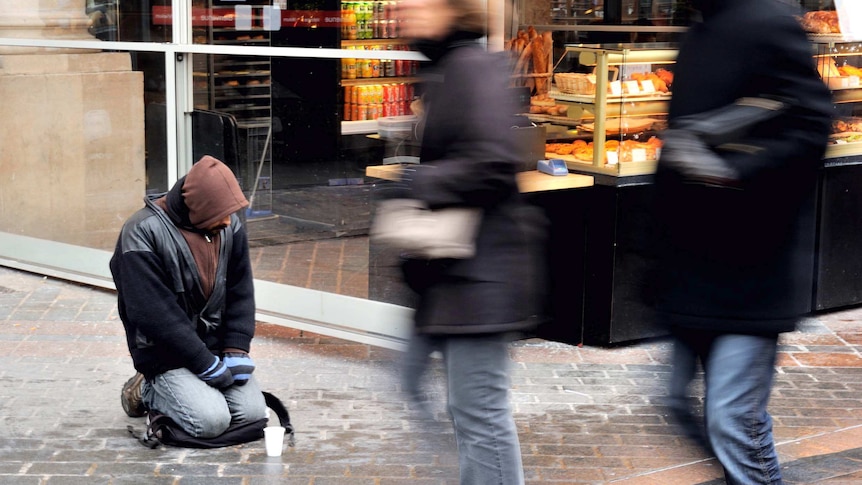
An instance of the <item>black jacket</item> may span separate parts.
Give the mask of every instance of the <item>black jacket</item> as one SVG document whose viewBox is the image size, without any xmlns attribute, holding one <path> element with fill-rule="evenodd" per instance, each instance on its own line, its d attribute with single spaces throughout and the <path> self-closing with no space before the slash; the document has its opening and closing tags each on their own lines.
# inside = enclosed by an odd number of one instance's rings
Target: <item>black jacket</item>
<svg viewBox="0 0 862 485">
<path fill-rule="evenodd" d="M 740 173 L 741 190 L 685 183 L 680 174 L 659 162 L 656 178 L 657 211 L 661 256 L 656 284 L 658 316 L 678 326 L 744 333 L 775 333 L 793 330 L 799 315 L 810 311 L 814 202 L 818 173 L 830 128 L 832 107 L 830 94 L 815 70 L 812 47 L 790 9 L 775 0 L 704 1 L 704 22 L 693 25 L 682 42 L 676 66 L 668 125 L 673 128 L 677 119 L 729 105 L 739 98 L 765 96 L 790 100 L 791 108 L 778 117 L 756 127 L 734 150 L 720 152 L 723 158 Z"/>
<path fill-rule="evenodd" d="M 221 231 L 219 258 L 215 283 L 209 299 L 204 297 L 194 259 L 182 235 L 164 211 L 153 202 L 160 196 L 150 196 L 145 199 L 145 207 L 136 212 L 123 226 L 110 262 L 110 267 L 118 292 L 118 311 L 125 328 L 127 341 L 135 368 L 149 378 L 168 370 L 184 367 L 197 374 L 207 369 L 212 363 L 212 356 L 219 354 L 226 348 L 249 350 L 255 327 L 253 282 L 245 229 L 236 215 L 231 215 L 231 225 Z"/>
<path fill-rule="evenodd" d="M 483 218 L 477 239 L 477 253 L 473 258 L 462 260 L 409 260 L 404 266 L 406 281 L 420 294 L 415 317 L 418 331 L 433 334 L 476 334 L 526 330 L 534 325 L 535 253 L 531 237 L 531 209 L 522 202 L 516 182 L 520 153 L 513 138 L 507 135 L 513 124 L 516 103 L 508 88 L 508 79 L 503 57 L 488 53 L 474 41 L 456 34 L 442 43 L 421 48 L 433 61 L 421 71 L 425 115 L 419 166 L 410 183 L 411 197 L 423 200 L 433 209 L 457 205 L 483 208 Z"/>
</svg>

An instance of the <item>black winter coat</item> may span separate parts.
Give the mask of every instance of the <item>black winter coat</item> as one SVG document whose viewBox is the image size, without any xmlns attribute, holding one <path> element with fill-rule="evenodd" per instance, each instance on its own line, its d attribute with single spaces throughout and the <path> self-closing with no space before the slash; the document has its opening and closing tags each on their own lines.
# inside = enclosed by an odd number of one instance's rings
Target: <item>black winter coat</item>
<svg viewBox="0 0 862 485">
<path fill-rule="evenodd" d="M 430 334 L 478 334 L 528 330 L 535 324 L 535 246 L 531 244 L 531 209 L 522 202 L 516 182 L 516 173 L 519 167 L 518 148 L 507 134 L 511 130 L 516 104 L 508 88 L 508 80 L 503 57 L 487 52 L 474 41 L 455 36 L 443 43 L 422 51 L 433 60 L 422 72 L 423 105 L 425 112 L 420 164 L 410 183 L 411 196 L 425 201 L 431 208 L 466 206 L 483 208 L 484 213 L 477 240 L 477 252 L 473 258 L 462 260 L 409 260 L 404 264 L 405 280 L 419 295 L 415 317 L 417 331 Z"/>
<path fill-rule="evenodd" d="M 196 264 L 186 241 L 165 212 L 153 202 L 159 196 L 150 196 L 145 199 L 146 206 L 131 216 L 123 226 L 110 262 L 110 267 L 118 293 L 118 311 L 124 325 L 128 345 L 135 368 L 149 378 L 169 370 L 184 367 L 197 374 L 203 372 L 212 364 L 213 356 L 221 353 L 226 347 L 248 351 L 255 331 L 255 307 L 253 282 L 245 229 L 236 214 L 231 216 L 231 225 L 221 231 L 218 267 L 213 289 L 208 299 L 204 297 Z"/>
<path fill-rule="evenodd" d="M 658 269 L 657 302 L 659 316 L 677 326 L 739 333 L 770 334 L 793 330 L 799 315 L 810 311 L 814 198 L 819 171 L 830 128 L 832 106 L 829 92 L 817 74 L 812 57 L 812 46 L 790 10 L 775 0 L 705 0 L 704 23 L 696 23 L 685 36 L 677 60 L 669 120 L 672 129 L 677 118 L 725 106 L 742 97 L 772 96 L 793 100 L 792 108 L 776 119 L 758 126 L 743 142 L 744 150 L 722 152 L 725 159 L 741 173 L 742 190 L 683 183 L 681 176 L 659 162 L 656 180 L 658 226 L 662 234 L 659 245 L 662 256 Z"/>
</svg>

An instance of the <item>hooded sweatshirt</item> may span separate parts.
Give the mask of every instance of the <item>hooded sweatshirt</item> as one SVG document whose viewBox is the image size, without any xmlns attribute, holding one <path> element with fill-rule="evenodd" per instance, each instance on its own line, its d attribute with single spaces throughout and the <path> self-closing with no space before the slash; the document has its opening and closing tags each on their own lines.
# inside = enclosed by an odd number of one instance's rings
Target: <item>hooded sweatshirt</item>
<svg viewBox="0 0 862 485">
<path fill-rule="evenodd" d="M 234 175 L 226 165 L 212 156 L 206 155 L 194 164 L 188 174 L 177 182 L 165 197 L 159 199 L 155 202 L 165 211 L 180 230 L 192 251 L 201 279 L 202 289 L 206 297 L 212 292 L 219 254 L 219 227 L 213 227 L 218 222 L 249 205 Z"/>
</svg>

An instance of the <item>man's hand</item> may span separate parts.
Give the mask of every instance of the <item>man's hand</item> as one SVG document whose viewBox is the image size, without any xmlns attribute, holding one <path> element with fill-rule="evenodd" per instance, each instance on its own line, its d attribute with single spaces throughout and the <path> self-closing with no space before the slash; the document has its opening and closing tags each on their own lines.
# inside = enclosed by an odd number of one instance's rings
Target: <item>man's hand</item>
<svg viewBox="0 0 862 485">
<path fill-rule="evenodd" d="M 661 151 L 660 163 L 681 174 L 689 183 L 726 187 L 734 187 L 738 185 L 738 179 L 739 175 L 736 169 L 730 165 L 719 155 L 707 146 L 696 133 L 682 129 L 670 129 L 661 134 L 663 145 Z"/>
<path fill-rule="evenodd" d="M 223 358 L 224 363 L 228 368 L 233 377 L 234 383 L 238 385 L 243 385 L 247 383 L 251 376 L 255 368 L 254 362 L 246 352 L 225 352 Z"/>
<path fill-rule="evenodd" d="M 234 383 L 234 377 L 224 362 L 216 356 L 213 356 L 214 360 L 211 366 L 204 372 L 197 374 L 198 377 L 209 385 L 216 388 L 221 389 L 227 388 Z"/>
</svg>

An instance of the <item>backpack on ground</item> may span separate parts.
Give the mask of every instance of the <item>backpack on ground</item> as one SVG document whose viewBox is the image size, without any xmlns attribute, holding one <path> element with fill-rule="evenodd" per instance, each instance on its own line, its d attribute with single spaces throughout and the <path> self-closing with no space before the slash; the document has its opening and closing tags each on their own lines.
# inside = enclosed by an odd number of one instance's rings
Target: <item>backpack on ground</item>
<svg viewBox="0 0 862 485">
<path fill-rule="evenodd" d="M 143 432 L 136 431 L 132 425 L 128 426 L 127 430 L 144 445 L 150 448 L 156 448 L 160 445 L 204 449 L 224 447 L 256 441 L 264 437 L 264 429 L 267 425 L 268 417 L 253 422 L 238 424 L 233 424 L 222 434 L 213 438 L 203 438 L 193 437 L 185 431 L 170 418 L 155 411 L 147 411 L 147 425 Z M 285 428 L 285 434 L 288 439 L 288 445 L 292 447 L 295 443 L 293 426 L 291 425 L 288 410 L 280 400 L 271 393 L 263 392 L 267 407 L 275 413 L 279 420 L 281 426 Z"/>
</svg>

